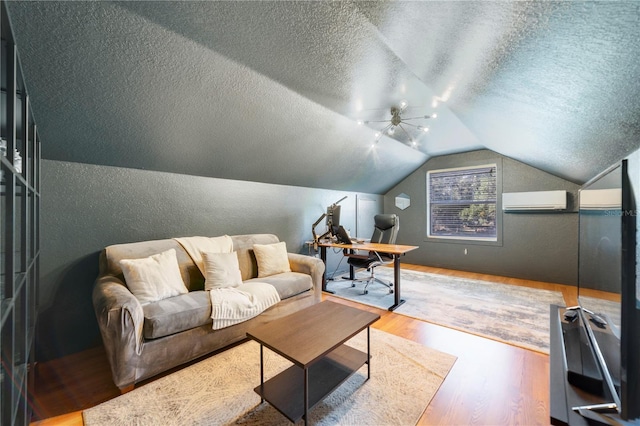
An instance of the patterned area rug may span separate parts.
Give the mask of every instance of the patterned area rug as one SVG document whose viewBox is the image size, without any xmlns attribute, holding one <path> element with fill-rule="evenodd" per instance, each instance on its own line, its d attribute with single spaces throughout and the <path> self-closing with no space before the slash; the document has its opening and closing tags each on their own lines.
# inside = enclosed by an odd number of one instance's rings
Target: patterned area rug
<svg viewBox="0 0 640 426">
<path fill-rule="evenodd" d="M 84 425 L 227 425 L 238 424 L 254 426 L 263 425 L 288 425 L 292 423 L 267 403 L 260 403 L 260 398 L 253 390 L 260 380 L 259 344 L 250 341 L 206 359 L 83 412 Z M 372 328 L 371 333 L 371 380 L 366 380 L 366 364 L 310 412 L 310 423 L 316 425 L 415 425 L 455 362 L 455 357 Z M 265 348 L 265 379 L 269 378 L 290 366 L 289 362 Z M 348 344 L 366 352 L 366 330 L 350 340 Z M 402 376 L 412 380 L 401 380 Z"/>
<path fill-rule="evenodd" d="M 448 276 L 401 269 L 401 296 L 406 302 L 399 307 L 394 312 L 485 337 L 544 353 L 549 353 L 549 326 L 550 304 L 564 305 L 564 299 L 560 292 Z M 370 284 L 366 295 L 362 294 L 364 283 L 356 283 L 356 287 L 351 287 L 351 281 L 336 280 L 328 283 L 327 287 L 337 296 L 377 307 L 387 308 L 394 304 L 394 295 L 388 293 L 388 289 L 379 283 Z M 393 281 L 393 268 L 376 268 L 376 276 L 389 281 Z M 367 273 L 363 271 L 357 275 L 364 277 Z"/>
</svg>

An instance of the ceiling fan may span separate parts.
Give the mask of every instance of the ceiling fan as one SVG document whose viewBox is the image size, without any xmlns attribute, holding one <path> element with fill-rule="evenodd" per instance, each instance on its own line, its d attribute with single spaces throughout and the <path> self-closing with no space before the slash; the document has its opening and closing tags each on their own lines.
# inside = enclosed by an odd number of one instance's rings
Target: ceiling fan
<svg viewBox="0 0 640 426">
<path fill-rule="evenodd" d="M 395 136 L 398 129 L 402 131 L 408 138 L 409 145 L 415 148 L 417 145 L 417 141 L 407 130 L 404 126 L 409 126 L 425 133 L 429 131 L 429 128 L 425 126 L 411 123 L 407 120 L 429 119 L 437 117 L 437 114 L 426 115 L 413 117 L 401 117 L 401 114 L 407 109 L 408 105 L 407 101 L 403 101 L 397 106 L 391 106 L 390 111 L 391 115 L 390 119 L 380 120 L 358 120 L 359 125 L 374 123 L 389 123 L 375 134 L 375 143 L 378 143 L 383 134 L 385 134 L 398 140 Z"/>
</svg>

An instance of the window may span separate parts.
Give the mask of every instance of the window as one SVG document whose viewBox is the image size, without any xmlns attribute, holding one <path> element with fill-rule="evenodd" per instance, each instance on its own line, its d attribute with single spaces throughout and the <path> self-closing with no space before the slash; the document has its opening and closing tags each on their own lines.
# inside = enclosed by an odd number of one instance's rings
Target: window
<svg viewBox="0 0 640 426">
<path fill-rule="evenodd" d="M 496 210 L 496 181 L 496 164 L 471 167 L 431 171 L 427 172 L 427 237 L 492 241 L 497 241 Z"/>
</svg>

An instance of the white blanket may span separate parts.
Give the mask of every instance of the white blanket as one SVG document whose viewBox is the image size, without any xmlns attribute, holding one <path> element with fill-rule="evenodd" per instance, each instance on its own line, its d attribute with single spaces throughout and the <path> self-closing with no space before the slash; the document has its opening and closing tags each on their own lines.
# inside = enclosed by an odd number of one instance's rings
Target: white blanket
<svg viewBox="0 0 640 426">
<path fill-rule="evenodd" d="M 187 252 L 198 267 L 203 275 L 206 276 L 202 252 L 223 253 L 233 253 L 233 242 L 231 237 L 227 235 L 223 236 L 215 237 L 203 237 L 199 236 L 189 237 L 174 238 Z"/>
<path fill-rule="evenodd" d="M 270 284 L 259 282 L 246 282 L 237 287 L 230 287 L 214 289 L 210 291 L 212 309 L 213 329 L 219 329 L 233 325 L 247 320 L 256 316 L 271 306 L 279 302 L 280 298 L 274 286 Z"/>
</svg>

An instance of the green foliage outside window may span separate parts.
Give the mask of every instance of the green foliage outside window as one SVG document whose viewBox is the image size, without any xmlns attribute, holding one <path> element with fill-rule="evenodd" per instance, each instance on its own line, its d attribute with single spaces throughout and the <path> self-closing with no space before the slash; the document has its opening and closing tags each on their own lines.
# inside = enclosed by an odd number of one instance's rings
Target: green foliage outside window
<svg viewBox="0 0 640 426">
<path fill-rule="evenodd" d="M 427 174 L 428 184 L 428 210 L 429 236 L 435 236 L 459 238 L 472 238 L 492 239 L 496 238 L 496 165 L 471 168 L 433 171 Z"/>
</svg>

